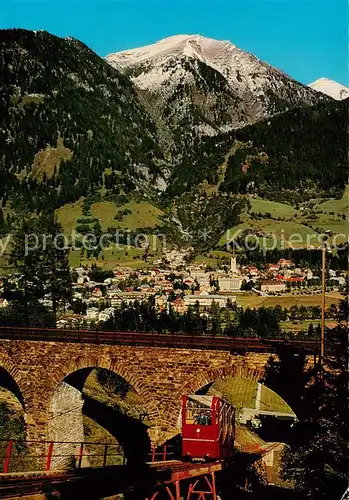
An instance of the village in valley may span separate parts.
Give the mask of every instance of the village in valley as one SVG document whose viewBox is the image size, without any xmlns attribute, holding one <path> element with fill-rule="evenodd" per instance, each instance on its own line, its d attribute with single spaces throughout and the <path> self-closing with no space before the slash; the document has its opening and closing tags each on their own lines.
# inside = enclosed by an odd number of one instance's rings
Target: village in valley
<svg viewBox="0 0 349 500">
<path fill-rule="evenodd" d="M 203 317 L 209 317 L 212 311 L 221 310 L 258 309 L 263 306 L 269 307 L 284 303 L 290 314 L 283 315 L 290 329 L 301 329 L 302 319 L 308 330 L 309 321 L 319 322 L 320 316 L 321 271 L 297 267 L 291 260 L 281 259 L 276 263 L 262 265 L 238 265 L 236 254 L 224 261 L 228 264 L 213 268 L 206 264 L 194 265 L 186 264 L 183 253 L 171 251 L 147 269 L 137 269 L 120 266 L 110 271 L 106 271 L 94 264 L 71 269 L 72 285 L 72 299 L 57 318 L 57 328 L 92 328 L 111 320 L 120 308 L 131 308 L 135 303 L 139 304 L 151 301 L 157 313 L 172 312 L 182 315 L 191 310 L 198 310 Z M 337 305 L 346 284 L 346 272 L 328 269 L 328 319 L 335 318 Z M 52 304 L 48 296 L 40 300 L 44 306 L 51 308 Z M 8 306 L 7 298 L 1 298 L 0 309 Z M 11 276 L 10 281 L 15 286 L 17 276 Z M 304 313 L 304 307 L 310 311 Z M 297 304 L 301 304 L 298 312 Z"/>
</svg>

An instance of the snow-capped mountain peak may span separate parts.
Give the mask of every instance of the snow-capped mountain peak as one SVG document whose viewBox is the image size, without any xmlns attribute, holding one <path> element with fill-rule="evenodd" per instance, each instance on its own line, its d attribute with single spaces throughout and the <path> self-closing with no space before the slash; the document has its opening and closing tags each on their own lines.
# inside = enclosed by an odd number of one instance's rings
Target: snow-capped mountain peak
<svg viewBox="0 0 349 500">
<path fill-rule="evenodd" d="M 163 125 L 172 131 L 177 129 L 178 134 L 186 144 L 202 135 L 213 135 L 235 129 L 269 116 L 302 105 L 312 104 L 327 98 L 294 80 L 281 71 L 262 61 L 254 55 L 239 48 L 229 41 L 212 39 L 196 34 L 182 34 L 165 38 L 153 44 L 112 54 L 105 58 L 113 66 L 123 69 L 132 79 L 135 85 L 149 97 L 150 111 L 156 119 L 161 119 Z"/>
<path fill-rule="evenodd" d="M 180 72 L 168 71 L 168 67 L 172 67 L 182 58 L 201 62 L 220 72 L 232 85 L 236 86 L 236 75 L 240 79 L 248 78 L 249 75 L 258 75 L 262 69 L 264 74 L 271 70 L 282 75 L 282 72 L 261 61 L 253 55 L 238 48 L 229 41 L 221 41 L 195 34 L 196 35 L 177 35 L 162 39 L 154 44 L 109 55 L 105 58 L 110 64 L 128 68 L 137 68 L 144 69 L 143 73 L 139 70 L 134 78 L 136 84 L 142 89 L 153 90 L 163 85 L 163 80 L 168 78 L 170 73 L 171 77 L 169 83 L 175 84 L 178 79 L 183 81 L 184 74 L 176 65 Z"/>
<path fill-rule="evenodd" d="M 321 78 L 308 85 L 309 87 L 317 91 L 327 95 L 337 100 L 341 100 L 345 99 L 349 97 L 349 88 L 333 80 L 326 78 Z"/>
<path fill-rule="evenodd" d="M 205 57 L 205 52 L 209 53 L 219 50 L 220 46 L 227 45 L 234 47 L 229 41 L 219 41 L 196 34 L 197 35 L 175 35 L 160 40 L 153 44 L 134 49 L 127 50 L 114 54 L 110 54 L 105 58 L 111 63 L 116 62 L 122 65 L 137 64 L 147 61 L 150 59 L 167 57 L 175 55 L 179 56 L 184 55 L 201 59 Z"/>
</svg>

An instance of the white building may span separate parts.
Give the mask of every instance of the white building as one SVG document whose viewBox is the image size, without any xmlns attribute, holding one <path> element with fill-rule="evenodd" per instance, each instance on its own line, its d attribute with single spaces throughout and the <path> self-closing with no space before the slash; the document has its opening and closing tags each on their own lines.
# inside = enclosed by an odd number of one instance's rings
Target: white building
<svg viewBox="0 0 349 500">
<path fill-rule="evenodd" d="M 238 272 L 236 256 L 235 255 L 231 258 L 230 271 L 233 274 L 237 274 Z"/>
<path fill-rule="evenodd" d="M 190 269 L 190 276 L 195 280 L 204 279 L 208 279 L 210 278 L 210 274 L 205 272 L 204 270 L 199 268 L 194 268 L 196 269 Z"/>
<path fill-rule="evenodd" d="M 88 319 L 93 320 L 97 320 L 99 315 L 99 309 L 95 307 L 91 307 L 86 310 L 86 315 Z"/>
<path fill-rule="evenodd" d="M 309 280 L 313 279 L 314 275 L 313 276 L 313 271 L 309 269 L 309 270 L 306 271 L 306 279 Z"/>
<path fill-rule="evenodd" d="M 205 278 L 201 278 L 197 279 L 198 285 L 199 283 L 200 288 L 205 287 L 210 287 L 210 278 L 208 277 L 203 277 Z"/>
<path fill-rule="evenodd" d="M 198 302 L 200 306 L 207 307 L 211 306 L 214 301 L 219 307 L 226 307 L 229 298 L 233 304 L 236 300 L 236 296 L 231 296 L 213 295 L 203 292 L 199 294 L 189 295 L 184 295 L 184 301 L 186 306 L 194 306 Z"/>
<path fill-rule="evenodd" d="M 114 314 L 114 308 L 110 307 L 100 312 L 98 316 L 98 320 L 101 322 L 108 321 Z"/>
<path fill-rule="evenodd" d="M 219 290 L 222 292 L 236 292 L 240 290 L 243 281 L 241 277 L 233 277 L 225 276 L 223 277 L 218 277 Z"/>
<path fill-rule="evenodd" d="M 77 282 L 78 285 L 83 285 L 85 283 L 90 281 L 90 278 L 86 275 L 79 275 L 76 282 Z"/>
<path fill-rule="evenodd" d="M 276 281 L 266 281 L 261 283 L 261 291 L 264 292 L 282 292 L 286 290 L 286 285 L 284 282 Z"/>
<path fill-rule="evenodd" d="M 132 304 L 136 301 L 142 302 L 143 300 L 149 296 L 149 294 L 144 292 L 138 292 L 133 291 L 131 292 L 121 292 L 115 293 L 108 295 L 108 299 L 110 299 L 111 306 L 113 307 L 117 307 L 121 305 L 123 301 L 127 304 Z"/>
<path fill-rule="evenodd" d="M 2 298 L 0 298 L 0 308 L 4 308 L 8 307 L 9 303 L 7 300 L 8 299 Z"/>
</svg>

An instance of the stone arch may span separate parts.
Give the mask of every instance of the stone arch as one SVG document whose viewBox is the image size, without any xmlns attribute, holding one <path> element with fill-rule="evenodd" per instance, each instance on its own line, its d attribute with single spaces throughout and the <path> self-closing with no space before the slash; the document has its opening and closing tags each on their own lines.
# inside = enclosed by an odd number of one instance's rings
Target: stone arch
<svg viewBox="0 0 349 500">
<path fill-rule="evenodd" d="M 17 366 L 13 363 L 8 355 L 4 355 L 0 352 L 0 375 L 2 370 L 12 381 L 12 386 L 10 390 L 12 389 L 14 394 L 20 402 L 23 408 L 24 413 L 31 398 L 30 389 L 30 385 L 26 384 L 24 379 Z"/>
<path fill-rule="evenodd" d="M 116 374 L 128 382 L 141 398 L 149 417 L 153 424 L 147 433 L 144 424 L 128 417 L 123 418 L 133 421 L 137 438 L 130 438 L 130 431 L 122 444 L 119 440 L 120 435 L 116 438 L 123 447 L 128 460 L 142 454 L 135 452 L 135 447 L 139 450 L 149 450 L 150 443 L 160 444 L 161 440 L 160 413 L 158 408 L 153 401 L 152 394 L 139 377 L 135 376 L 130 366 L 125 366 L 112 357 L 106 356 L 81 356 L 74 359 L 70 359 L 58 367 L 51 382 L 51 389 L 48 399 L 47 409 L 46 438 L 50 441 L 72 441 L 81 442 L 85 441 L 83 415 L 87 411 L 91 411 L 91 404 L 99 406 L 99 412 L 95 411 L 94 415 L 103 414 L 105 418 L 103 423 L 99 422 L 102 428 L 107 421 L 106 417 L 109 412 L 109 424 L 113 421 L 110 415 L 113 410 L 83 394 L 82 389 L 87 378 L 93 369 L 100 368 Z M 75 450 L 77 445 L 56 445 L 63 449 L 62 455 L 75 455 L 70 452 Z M 59 462 L 51 464 L 54 468 L 65 464 Z M 109 432 L 113 433 L 107 425 Z M 117 429 L 114 424 L 113 429 Z M 60 436 L 65 436 L 64 440 Z"/>
<path fill-rule="evenodd" d="M 258 382 L 262 382 L 264 375 L 264 369 L 250 366 L 244 363 L 237 363 L 232 361 L 221 367 L 200 372 L 184 382 L 176 393 L 164 414 L 165 420 L 168 424 L 168 431 L 165 438 L 169 439 L 178 433 L 177 429 L 178 419 L 178 415 L 180 410 L 181 400 L 181 396 L 187 394 L 193 394 L 203 387 L 211 384 L 219 379 L 224 379 L 229 376 L 243 378 Z"/>
<path fill-rule="evenodd" d="M 72 360 L 72 358 L 66 363 L 60 365 L 56 371 L 52 381 L 52 389 L 51 394 L 47 400 L 50 401 L 57 386 L 71 374 L 79 370 L 85 369 L 102 368 L 110 371 L 124 378 L 135 390 L 142 399 L 147 410 L 149 417 L 154 424 L 154 426 L 149 432 L 152 442 L 158 445 L 161 441 L 161 430 L 160 432 L 162 418 L 158 406 L 154 403 L 152 393 L 143 381 L 136 375 L 132 372 L 132 366 L 125 367 L 122 363 L 118 362 L 117 358 L 102 356 L 80 356 Z"/>
</svg>

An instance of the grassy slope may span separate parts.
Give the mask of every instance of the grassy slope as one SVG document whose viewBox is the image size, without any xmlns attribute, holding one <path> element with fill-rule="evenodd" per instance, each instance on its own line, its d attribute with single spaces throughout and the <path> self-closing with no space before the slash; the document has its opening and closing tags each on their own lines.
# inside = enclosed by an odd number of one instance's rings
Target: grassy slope
<svg viewBox="0 0 349 500">
<path fill-rule="evenodd" d="M 245 220 L 240 225 L 230 228 L 222 237 L 219 243 L 222 245 L 231 239 L 234 235 L 238 235 L 247 230 L 252 233 L 260 231 L 264 233 L 265 237 L 258 237 L 261 246 L 263 246 L 263 238 L 266 238 L 266 244 L 267 248 L 272 248 L 274 241 L 273 235 L 275 236 L 278 248 L 281 246 L 283 241 L 285 248 L 291 243 L 294 249 L 305 246 L 308 239 L 314 245 L 318 240 L 318 234 L 312 229 L 295 221 L 278 221 L 271 219 L 267 219 L 255 220 L 249 217 L 245 217 Z M 291 242 L 290 240 L 291 236 L 296 234 L 300 236 L 298 237 L 292 236 Z"/>
<path fill-rule="evenodd" d="M 142 260 L 141 258 L 145 251 L 132 247 L 128 248 L 120 244 L 118 249 L 114 244 L 111 247 L 104 250 L 101 254 L 98 260 L 91 258 L 89 260 L 85 257 L 81 258 L 80 250 L 71 251 L 70 256 L 70 265 L 73 267 L 77 267 L 81 264 L 86 265 L 96 262 L 101 267 L 108 269 L 112 269 L 119 265 L 135 268 L 142 268 L 147 266 L 147 263 Z M 138 257 L 141 259 L 135 259 L 132 257 Z"/>
<path fill-rule="evenodd" d="M 209 394 L 220 394 L 237 408 L 246 407 L 251 408 L 255 408 L 257 389 L 257 383 L 250 380 L 234 377 L 229 377 L 224 380 L 217 380 L 212 386 L 209 391 Z"/>
<path fill-rule="evenodd" d="M 241 224 L 230 229 L 220 240 L 220 245 L 222 245 L 239 231 L 262 231 L 265 235 L 267 248 L 272 248 L 274 241 L 272 235 L 275 235 L 279 247 L 284 239 L 285 248 L 289 243 L 290 235 L 295 234 L 299 235 L 302 241 L 294 238 L 292 244 L 294 248 L 306 246 L 307 241 L 316 246 L 318 242 L 318 234 L 315 229 L 330 229 L 335 234 L 344 234 L 336 241 L 343 242 L 349 235 L 349 226 L 346 220 L 339 219 L 340 214 L 348 214 L 349 185 L 340 200 L 331 199 L 324 202 L 315 204 L 315 210 L 322 210 L 315 220 L 308 224 L 312 227 L 302 224 L 304 218 L 301 213 L 289 205 L 256 198 L 251 199 L 251 212 L 260 213 L 270 213 L 272 218 L 255 220 L 250 214 L 243 215 Z M 109 227 L 134 230 L 144 227 L 154 227 L 162 224 L 160 217 L 163 212 L 146 201 L 140 202 L 132 201 L 118 208 L 113 202 L 104 201 L 91 205 L 92 216 L 98 218 L 104 231 Z M 113 246 L 105 250 L 98 260 L 98 264 L 108 269 L 112 269 L 117 265 L 124 265 L 135 268 L 142 268 L 148 265 L 142 260 L 133 258 L 142 256 L 143 251 L 133 248 L 128 249 L 121 246 L 117 248 Z M 65 234 L 69 235 L 76 229 L 77 221 L 82 215 L 83 198 L 74 203 L 66 205 L 57 210 L 58 218 L 62 225 Z M 196 257 L 196 263 L 204 262 L 213 266 L 217 265 L 218 259 L 223 257 L 230 258 L 229 254 L 218 251 L 212 251 L 209 256 L 200 256 Z M 71 266 L 77 266 L 81 263 L 86 264 L 92 262 L 81 258 L 79 250 L 70 252 L 70 262 Z M 116 221 L 114 217 L 118 210 L 128 209 L 133 212 L 127 215 L 120 221 Z M 161 246 L 157 240 L 153 253 L 157 259 L 161 252 Z M 286 221 L 276 221 L 272 217 L 285 217 Z M 329 213 L 334 212 L 335 216 Z M 262 240 L 258 238 L 262 245 Z"/>
<path fill-rule="evenodd" d="M 317 220 L 309 224 L 314 228 L 317 227 L 323 229 L 329 229 L 335 234 L 340 234 L 344 236 L 339 237 L 337 241 L 340 242 L 348 241 L 349 235 L 349 226 L 348 222 L 349 216 L 349 185 L 347 185 L 345 190 L 341 199 L 331 199 L 319 204 L 316 210 L 321 210 L 321 214 L 317 214 Z M 343 220 L 342 215 L 345 215 L 346 220 Z"/>
<path fill-rule="evenodd" d="M 348 214 L 349 204 L 349 184 L 346 188 L 342 198 L 338 200 L 334 199 L 329 200 L 324 202 L 320 204 L 318 208 L 324 212 L 333 212 L 341 214 L 346 213 L 344 214 Z"/>
<path fill-rule="evenodd" d="M 115 203 L 109 202 L 101 202 L 92 205 L 91 210 L 92 216 L 97 218 L 101 221 L 102 230 L 105 230 L 109 227 L 119 227 L 123 229 L 128 229 L 135 230 L 144 227 L 154 227 L 161 224 L 159 217 L 162 213 L 162 211 L 147 202 L 138 202 L 132 201 L 120 207 L 116 207 Z M 132 213 L 127 215 L 120 221 L 115 220 L 114 217 L 118 211 L 122 210 L 127 209 L 132 211 Z"/>
<path fill-rule="evenodd" d="M 267 387 L 262 385 L 260 406 L 261 410 L 270 411 L 274 411 L 284 413 L 293 413 L 292 409 L 289 406 L 284 400 L 273 391 Z"/>
<path fill-rule="evenodd" d="M 76 229 L 77 224 L 77 220 L 82 216 L 82 212 L 83 200 L 81 199 L 74 203 L 67 204 L 60 208 L 56 211 L 57 217 L 63 228 L 63 230 L 66 235 L 71 235 L 72 231 Z"/>
<path fill-rule="evenodd" d="M 107 231 L 108 227 L 134 230 L 144 227 L 154 227 L 162 223 L 159 217 L 163 212 L 147 202 L 139 202 L 132 201 L 118 208 L 113 202 L 103 201 L 102 202 L 93 204 L 91 208 L 92 217 L 99 219 L 103 231 Z M 129 248 L 122 245 L 111 245 L 111 247 L 106 249 L 101 253 L 97 263 L 101 266 L 107 269 L 112 269 L 117 265 L 123 265 L 135 268 L 142 268 L 148 265 L 142 260 L 133 258 L 142 256 L 144 251 L 133 247 Z M 71 235 L 72 231 L 76 230 L 77 220 L 82 217 L 83 199 L 77 202 L 66 205 L 57 210 L 57 215 L 60 222 L 66 235 Z M 81 254 L 80 250 L 72 250 L 70 253 L 70 265 L 74 267 L 79 266 L 81 261 L 82 265 L 91 263 L 94 259 L 81 258 Z M 127 215 L 120 221 L 116 221 L 114 218 L 118 210 L 129 209 L 133 213 Z M 152 253 L 157 257 L 161 248 L 158 241 L 155 237 L 153 245 L 153 237 L 151 237 L 151 243 Z"/>
<path fill-rule="evenodd" d="M 302 306 L 321 306 L 321 295 L 294 295 L 286 294 L 281 296 L 268 296 L 246 295 L 237 295 L 237 304 L 245 308 L 248 307 L 254 308 L 265 307 L 272 307 L 276 305 L 280 305 L 284 308 L 289 308 L 293 305 Z M 331 293 L 326 295 L 326 300 L 328 308 L 333 303 L 337 304 L 344 297 L 337 293 Z"/>
<path fill-rule="evenodd" d="M 256 408 L 257 383 L 251 380 L 235 377 L 228 377 L 224 380 L 217 380 L 210 389 L 209 394 L 221 394 L 223 397 L 237 408 Z M 261 410 L 282 412 L 289 413 L 293 413 L 291 409 L 281 397 L 267 387 L 262 385 L 262 388 L 260 406 Z"/>
<path fill-rule="evenodd" d="M 316 219 L 308 222 L 306 217 L 302 211 L 297 211 L 290 205 L 257 198 L 250 199 L 251 204 L 251 208 L 250 212 L 265 214 L 270 213 L 272 218 L 268 219 L 257 219 L 249 213 L 245 213 L 242 217 L 242 223 L 228 230 L 219 242 L 221 246 L 236 233 L 247 230 L 252 232 L 261 231 L 266 235 L 267 247 L 273 243 L 272 233 L 276 237 L 279 248 L 283 237 L 287 248 L 291 234 L 298 234 L 300 242 L 297 237 L 293 237 L 291 243 L 294 248 L 307 246 L 307 244 L 317 246 L 319 243 L 319 231 L 330 230 L 336 235 L 342 235 L 336 239 L 337 244 L 347 241 L 349 234 L 349 226 L 348 221 L 341 218 L 342 213 L 348 216 L 349 206 L 349 186 L 347 186 L 341 200 L 331 199 L 321 203 L 321 200 L 314 200 L 314 211 L 321 211 L 321 213 L 316 213 Z M 284 221 L 273 220 L 280 217 L 285 218 Z"/>
<path fill-rule="evenodd" d="M 293 239 L 291 245 L 295 248 L 305 246 L 307 241 L 316 246 L 318 242 L 318 234 L 315 228 L 330 229 L 336 234 L 342 233 L 348 237 L 349 231 L 347 222 L 341 219 L 333 220 L 337 215 L 333 216 L 328 213 L 333 212 L 340 215 L 344 212 L 348 204 L 349 186 L 346 191 L 341 200 L 329 200 L 315 206 L 317 210 L 321 209 L 323 213 L 317 215 L 317 220 L 310 223 L 311 227 L 302 224 L 304 217 L 290 205 L 270 201 L 262 199 L 251 199 L 251 212 L 262 213 L 270 213 L 272 217 L 283 217 L 289 220 L 277 221 L 272 218 L 256 220 L 246 213 L 242 218 L 243 222 L 228 231 L 220 240 L 221 245 L 239 231 L 262 231 L 265 235 L 267 248 L 272 248 L 274 241 L 272 235 L 275 235 L 279 247 L 284 239 L 285 248 L 289 243 L 290 234 L 298 234 L 302 240 Z M 94 204 L 91 209 L 92 216 L 98 218 L 104 231 L 109 227 L 134 230 L 143 227 L 153 227 L 161 224 L 160 218 L 162 211 L 147 202 L 131 201 L 119 208 L 112 202 L 104 201 Z M 97 263 L 104 268 L 111 269 L 118 265 L 124 265 L 134 268 L 142 268 L 148 265 L 141 258 L 143 251 L 138 249 L 113 246 L 102 253 Z M 67 205 L 57 210 L 58 217 L 66 234 L 70 234 L 76 229 L 77 221 L 82 214 L 83 199 Z M 204 256 L 196 257 L 196 263 L 205 263 L 212 266 L 216 266 L 220 257 L 230 258 L 230 254 L 215 250 Z M 79 250 L 70 252 L 70 265 L 75 266 L 81 264 L 89 264 L 92 260 L 81 259 Z M 116 221 L 114 217 L 118 210 L 127 209 L 133 211 L 120 221 Z M 156 242 L 154 252 L 154 258 L 158 258 L 161 252 L 161 246 Z M 342 237 L 337 241 L 342 241 L 346 238 Z M 257 239 L 263 244 L 262 238 Z M 295 213 L 299 215 L 294 218 Z"/>
<path fill-rule="evenodd" d="M 291 205 L 287 205 L 282 203 L 275 202 L 256 198 L 258 199 L 251 199 L 251 207 L 252 205 L 251 211 L 258 213 L 270 213 L 274 217 L 293 217 L 296 211 Z"/>
</svg>

